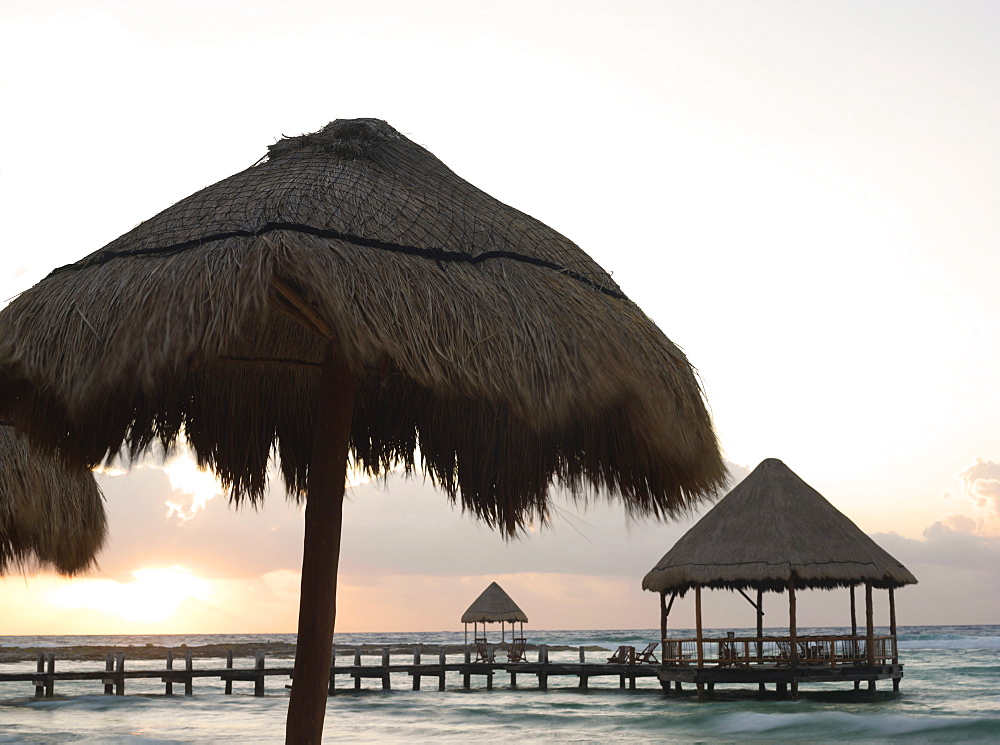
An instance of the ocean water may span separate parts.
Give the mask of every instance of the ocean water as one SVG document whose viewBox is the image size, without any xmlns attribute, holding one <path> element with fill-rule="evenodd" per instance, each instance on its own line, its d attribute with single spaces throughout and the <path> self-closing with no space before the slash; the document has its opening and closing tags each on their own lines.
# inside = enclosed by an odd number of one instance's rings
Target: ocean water
<svg viewBox="0 0 1000 745">
<path fill-rule="evenodd" d="M 507 674 L 496 673 L 492 692 L 485 689 L 485 679 L 473 677 L 471 690 L 462 690 L 460 675 L 449 676 L 446 692 L 439 692 L 434 679 L 424 679 L 422 691 L 412 691 L 409 675 L 394 675 L 391 691 L 383 691 L 378 680 L 365 681 L 362 691 L 354 692 L 350 678 L 339 678 L 340 691 L 328 701 L 325 738 L 329 742 L 456 741 L 511 740 L 545 742 L 822 742 L 845 741 L 872 743 L 896 740 L 913 743 L 1000 742 L 1000 626 L 900 627 L 898 639 L 905 674 L 899 696 L 892 696 L 890 682 L 880 682 L 879 700 L 869 704 L 865 690 L 856 694 L 850 684 L 803 685 L 799 701 L 754 698 L 755 687 L 742 690 L 718 686 L 715 700 L 699 702 L 693 694 L 665 697 L 655 679 L 639 679 L 637 690 L 619 690 L 617 677 L 590 680 L 590 690 L 578 690 L 575 678 L 550 678 L 548 691 L 538 691 L 535 676 L 520 675 L 517 689 L 509 688 Z M 286 677 L 268 676 L 265 698 L 254 697 L 251 683 L 235 682 L 233 696 L 223 695 L 221 681 L 195 678 L 193 697 L 164 697 L 162 682 L 128 681 L 125 697 L 103 696 L 101 682 L 57 683 L 55 699 L 33 700 L 31 683 L 0 683 L 0 743 L 84 743 L 282 742 L 287 696 Z M 103 663 L 58 661 L 59 647 L 98 645 L 167 646 L 294 641 L 294 635 L 188 635 L 174 636 L 0 637 L 0 647 L 50 647 L 57 655 L 57 670 L 95 670 Z M 584 631 L 525 631 L 531 642 L 551 645 L 550 660 L 578 661 L 578 646 L 612 651 L 622 644 L 640 646 L 657 638 L 658 630 Z M 336 635 L 337 645 L 424 645 L 424 661 L 435 661 L 437 644 L 462 644 L 462 632 Z M 127 669 L 163 669 L 163 660 L 128 660 Z M 0 663 L 1 672 L 34 671 L 34 662 Z M 290 658 L 271 655 L 267 666 L 290 666 Z M 223 661 L 195 659 L 195 667 L 223 667 Z M 842 629 L 801 629 L 802 634 L 842 633 Z M 604 651 L 587 651 L 588 660 L 603 660 Z M 411 654 L 394 654 L 393 662 L 413 661 Z M 252 667 L 252 660 L 237 658 L 236 667 Z"/>
</svg>

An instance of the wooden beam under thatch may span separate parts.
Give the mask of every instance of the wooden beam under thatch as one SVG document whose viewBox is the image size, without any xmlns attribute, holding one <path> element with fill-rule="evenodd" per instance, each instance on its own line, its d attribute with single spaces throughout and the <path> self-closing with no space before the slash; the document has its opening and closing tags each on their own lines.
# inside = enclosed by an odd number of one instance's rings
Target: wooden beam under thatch
<svg viewBox="0 0 1000 745">
<path fill-rule="evenodd" d="M 25 436 L 9 425 L 0 423 L 0 575 L 33 567 L 52 568 L 63 574 L 71 575 L 85 571 L 93 565 L 106 537 L 106 517 L 102 494 L 89 469 L 70 467 L 54 453 L 32 447 Z"/>
<path fill-rule="evenodd" d="M 767 459 L 711 509 L 673 546 L 643 579 L 643 589 L 658 592 L 676 592 L 683 595 L 690 588 L 699 586 L 730 589 L 753 588 L 782 593 L 793 581 L 796 588 L 829 588 L 870 583 L 874 587 L 889 588 L 916 583 L 916 577 L 778 459 Z"/>
</svg>

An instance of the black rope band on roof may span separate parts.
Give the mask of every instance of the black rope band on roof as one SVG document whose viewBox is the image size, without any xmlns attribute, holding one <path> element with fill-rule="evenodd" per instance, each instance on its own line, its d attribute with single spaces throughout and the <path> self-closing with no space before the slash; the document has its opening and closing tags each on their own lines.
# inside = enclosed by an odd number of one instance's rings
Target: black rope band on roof
<svg viewBox="0 0 1000 745">
<path fill-rule="evenodd" d="M 103 252 L 89 260 L 59 267 L 50 272 L 49 277 L 65 271 L 76 271 L 106 263 L 114 258 L 147 255 L 171 255 L 212 242 L 241 237 L 257 237 L 276 231 L 287 230 L 337 240 L 369 248 L 374 248 L 423 257 L 441 262 L 462 261 L 473 264 L 491 259 L 506 258 L 557 271 L 583 283 L 611 297 L 622 300 L 628 299 L 620 292 L 606 287 L 584 276 L 556 263 L 510 251 L 490 251 L 477 255 L 462 251 L 451 251 L 440 248 L 425 248 L 393 243 L 359 236 L 334 230 L 293 223 L 270 222 L 255 230 L 242 229 L 213 234 L 166 246 Z"/>
</svg>

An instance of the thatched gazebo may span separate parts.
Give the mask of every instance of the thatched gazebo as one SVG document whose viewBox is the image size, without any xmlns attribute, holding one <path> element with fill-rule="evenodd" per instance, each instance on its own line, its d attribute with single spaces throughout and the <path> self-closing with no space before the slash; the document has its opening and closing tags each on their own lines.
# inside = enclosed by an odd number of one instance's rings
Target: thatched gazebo
<svg viewBox="0 0 1000 745">
<path fill-rule="evenodd" d="M 473 602 L 462 616 L 461 620 L 464 626 L 465 636 L 465 643 L 468 644 L 468 631 L 467 627 L 470 622 L 474 625 L 474 639 L 481 639 L 478 635 L 478 624 L 483 623 L 482 640 L 486 640 L 486 624 L 491 623 L 499 623 L 501 630 L 501 644 L 504 640 L 505 624 L 510 623 L 511 640 L 515 639 L 515 623 L 520 623 L 520 635 L 523 639 L 523 624 L 529 621 L 527 616 L 506 592 L 496 582 L 492 582 Z"/>
<path fill-rule="evenodd" d="M 398 465 L 422 471 L 465 509 L 510 535 L 529 520 L 545 520 L 549 488 L 557 483 L 580 495 L 602 491 L 639 515 L 672 516 L 716 489 L 726 476 L 699 384 L 685 356 L 580 248 L 551 228 L 481 192 L 382 120 L 335 120 L 317 133 L 281 139 L 257 165 L 187 197 L 79 262 L 57 269 L 0 313 L 0 408 L 37 439 L 91 466 L 123 452 L 137 456 L 157 441 L 168 447 L 185 434 L 201 465 L 214 469 L 236 502 L 262 500 L 270 456 L 277 454 L 288 494 L 307 499 L 298 640 L 287 732 L 288 742 L 320 742 L 329 681 L 345 476 L 348 460 L 375 477 Z"/>
<path fill-rule="evenodd" d="M 51 568 L 64 575 L 78 574 L 92 567 L 105 540 L 107 531 L 103 496 L 91 472 L 84 468 L 74 468 L 62 461 L 57 454 L 32 447 L 25 436 L 6 423 L 0 421 L 0 576 L 30 567 Z"/>
<path fill-rule="evenodd" d="M 642 580 L 643 589 L 659 593 L 664 666 L 684 666 L 694 659 L 700 669 L 707 665 L 748 669 L 775 664 L 797 673 L 789 677 L 794 696 L 799 678 L 818 680 L 831 674 L 822 667 L 840 668 L 833 679 L 845 679 L 845 667 L 856 667 L 853 680 L 868 679 L 872 692 L 877 678 L 890 676 L 897 691 L 902 665 L 898 665 L 894 589 L 917 582 L 913 575 L 823 497 L 778 459 L 767 459 L 713 507 L 674 545 Z M 796 590 L 850 588 L 851 635 L 817 638 L 799 636 L 796 626 Z M 736 590 L 756 609 L 757 637 L 750 639 L 705 639 L 702 628 L 701 588 Z M 667 619 L 675 598 L 693 589 L 695 593 L 696 639 L 671 641 L 667 636 Z M 763 593 L 788 591 L 789 637 L 763 638 Z M 887 589 L 891 630 L 888 637 L 874 636 L 872 588 Z M 866 633 L 858 635 L 854 588 L 865 586 L 866 608 Z M 756 591 L 755 599 L 746 594 L 748 590 Z"/>
</svg>

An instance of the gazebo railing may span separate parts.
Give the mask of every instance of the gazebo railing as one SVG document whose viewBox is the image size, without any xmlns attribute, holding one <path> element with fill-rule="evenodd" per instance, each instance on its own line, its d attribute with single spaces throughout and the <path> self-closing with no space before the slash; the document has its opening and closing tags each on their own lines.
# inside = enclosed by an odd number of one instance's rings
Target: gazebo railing
<svg viewBox="0 0 1000 745">
<path fill-rule="evenodd" d="M 792 663 L 792 641 L 790 637 L 729 637 L 725 638 L 703 638 L 701 648 L 701 664 L 705 666 L 721 666 L 748 667 L 761 664 L 786 666 Z M 869 665 L 867 636 L 797 636 L 797 665 L 825 665 L 833 667 L 845 665 Z M 667 666 L 699 665 L 698 642 L 697 638 L 663 639 L 661 662 Z M 875 636 L 873 642 L 874 664 L 885 664 L 897 656 L 894 636 Z"/>
</svg>

